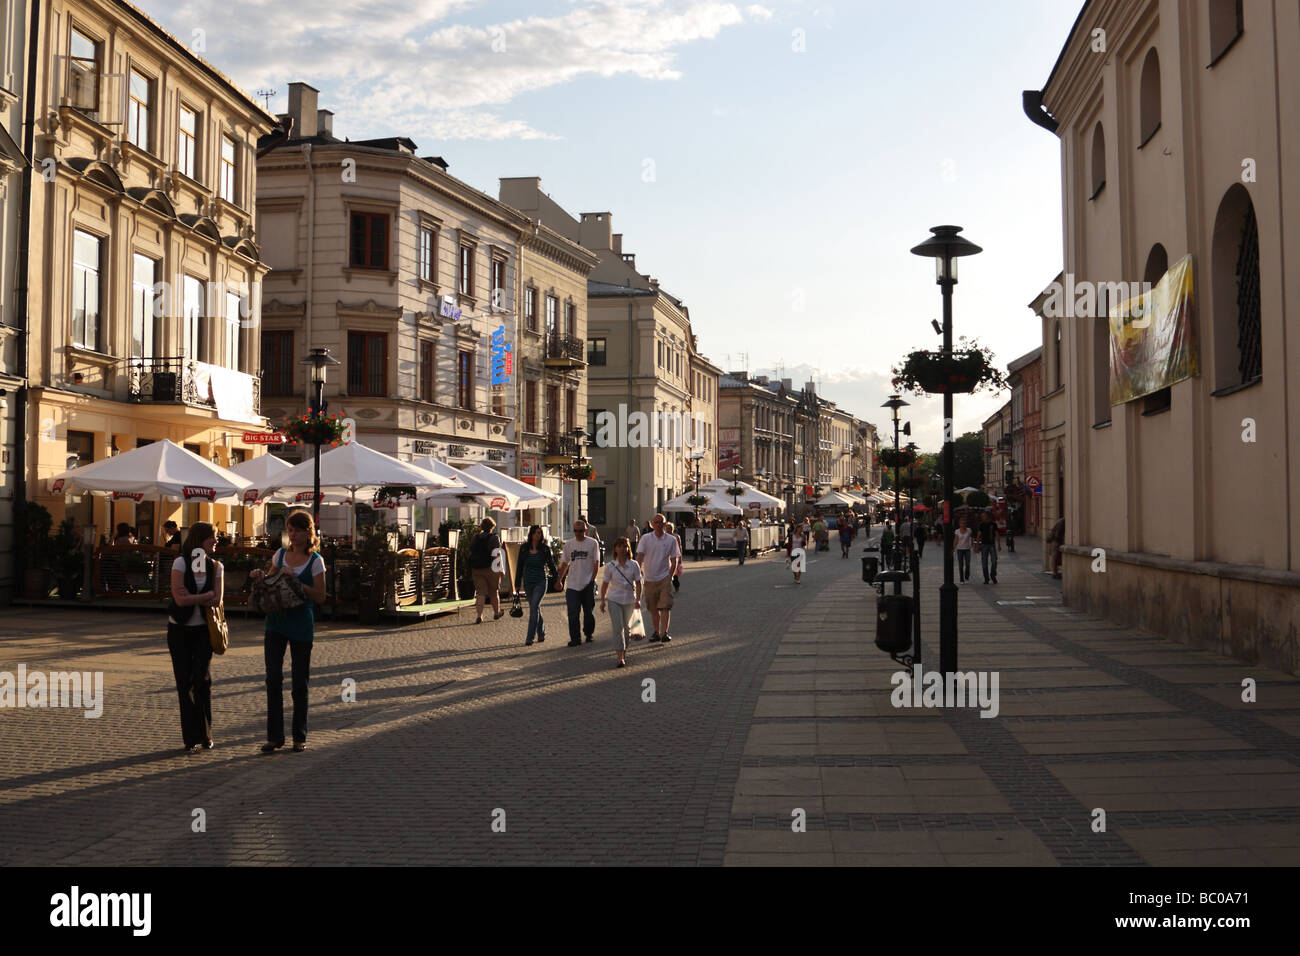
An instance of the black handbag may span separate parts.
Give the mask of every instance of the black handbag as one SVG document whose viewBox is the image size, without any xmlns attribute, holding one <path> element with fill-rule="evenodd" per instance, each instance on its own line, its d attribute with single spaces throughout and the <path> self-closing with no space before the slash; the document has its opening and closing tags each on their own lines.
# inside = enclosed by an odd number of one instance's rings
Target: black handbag
<svg viewBox="0 0 1300 956">
<path fill-rule="evenodd" d="M 521 599 L 519 595 L 515 593 L 512 606 L 508 613 L 512 617 L 517 618 L 521 618 L 524 613 L 521 604 Z"/>
</svg>

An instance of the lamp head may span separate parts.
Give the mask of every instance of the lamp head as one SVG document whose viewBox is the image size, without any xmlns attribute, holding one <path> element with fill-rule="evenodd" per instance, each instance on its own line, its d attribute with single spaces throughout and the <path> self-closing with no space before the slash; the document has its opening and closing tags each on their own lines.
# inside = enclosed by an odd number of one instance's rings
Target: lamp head
<svg viewBox="0 0 1300 956">
<path fill-rule="evenodd" d="M 962 227 L 947 225 L 931 227 L 932 236 L 910 250 L 915 255 L 934 258 L 936 263 L 936 282 L 941 283 L 957 281 L 957 265 L 956 260 L 960 257 L 973 255 L 983 252 L 982 248 L 959 235 Z"/>
</svg>

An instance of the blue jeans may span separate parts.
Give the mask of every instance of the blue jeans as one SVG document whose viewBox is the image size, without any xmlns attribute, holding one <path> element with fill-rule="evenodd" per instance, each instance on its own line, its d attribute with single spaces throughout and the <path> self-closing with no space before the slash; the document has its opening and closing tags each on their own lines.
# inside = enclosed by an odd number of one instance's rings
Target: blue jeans
<svg viewBox="0 0 1300 956">
<path fill-rule="evenodd" d="M 525 591 L 529 604 L 529 620 L 526 643 L 531 645 L 536 638 L 545 639 L 545 633 L 541 605 L 546 592 L 547 583 L 544 579 L 531 585 L 525 585 Z"/>
<path fill-rule="evenodd" d="M 293 706 L 292 737 L 295 743 L 305 742 L 307 730 L 309 670 L 313 641 L 292 641 L 284 635 L 272 632 L 264 635 L 264 655 L 268 704 L 267 735 L 268 743 L 284 744 L 283 699 L 283 660 L 287 647 L 291 658 L 292 696 Z"/>
<path fill-rule="evenodd" d="M 590 639 L 594 635 L 596 624 L 594 613 L 595 593 L 595 582 L 594 580 L 581 589 L 567 588 L 565 592 L 570 641 L 576 643 L 580 641 L 580 633 Z"/>
<path fill-rule="evenodd" d="M 986 543 L 981 546 L 981 564 L 984 577 L 986 584 L 991 577 L 996 578 L 997 574 L 998 552 L 995 544 Z"/>
<path fill-rule="evenodd" d="M 957 549 L 956 554 L 958 561 L 958 568 L 961 582 L 968 580 L 970 575 L 971 553 L 971 549 Z"/>
</svg>

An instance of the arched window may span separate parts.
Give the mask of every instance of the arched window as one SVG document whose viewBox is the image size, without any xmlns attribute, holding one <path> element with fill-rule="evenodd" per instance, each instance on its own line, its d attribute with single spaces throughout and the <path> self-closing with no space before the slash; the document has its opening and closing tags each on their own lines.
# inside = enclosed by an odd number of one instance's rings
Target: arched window
<svg viewBox="0 0 1300 956">
<path fill-rule="evenodd" d="M 1213 66 L 1228 50 L 1242 33 L 1244 29 L 1242 0 L 1208 0 L 1208 12 L 1210 47 L 1210 65 Z"/>
<path fill-rule="evenodd" d="M 1262 336 L 1260 302 L 1259 243 L 1255 212 L 1247 190 L 1240 184 L 1233 184 L 1221 201 L 1216 218 L 1212 244 L 1211 278 L 1212 288 L 1212 311 L 1216 390 L 1253 383 L 1262 377 Z"/>
<path fill-rule="evenodd" d="M 1095 125 L 1092 136 L 1091 157 L 1091 190 L 1090 199 L 1095 199 L 1106 183 L 1105 156 L 1105 138 L 1102 126 L 1100 122 Z"/>
<path fill-rule="evenodd" d="M 1143 274 L 1144 291 L 1147 286 L 1154 287 L 1168 270 L 1168 255 L 1162 244 L 1156 243 L 1149 252 Z M 1153 413 L 1167 410 L 1171 405 L 1171 389 L 1167 387 L 1144 397 L 1144 413 Z"/>
<path fill-rule="evenodd" d="M 1159 128 L 1161 123 L 1161 97 L 1159 59 L 1156 51 L 1153 47 L 1147 54 L 1143 64 L 1140 83 L 1139 122 L 1139 149 L 1147 143 Z"/>
</svg>

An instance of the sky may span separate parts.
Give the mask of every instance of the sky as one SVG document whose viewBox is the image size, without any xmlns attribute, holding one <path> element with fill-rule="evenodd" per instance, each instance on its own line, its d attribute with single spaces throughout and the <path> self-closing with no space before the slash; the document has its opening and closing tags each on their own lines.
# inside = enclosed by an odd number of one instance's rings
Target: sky
<svg viewBox="0 0 1300 956">
<path fill-rule="evenodd" d="M 271 89 L 270 111 L 287 110 L 287 84 L 301 80 L 320 90 L 319 107 L 334 111 L 334 135 L 358 139 L 401 134 L 417 142 L 420 154 L 445 157 L 451 174 L 494 196 L 504 176 L 540 176 L 543 190 L 572 214 L 607 210 L 638 266 L 687 304 L 702 353 L 720 367 L 816 382 L 821 395 L 887 431 L 890 369 L 913 349 L 938 347 L 929 321 L 942 315 L 933 262 L 908 253 L 937 224 L 956 224 L 985 252 L 962 261 L 954 298 L 954 332 L 991 348 L 1001 366 L 1042 344 L 1039 323 L 1027 305 L 1062 269 L 1060 142 L 1022 113 L 1021 91 L 1043 87 L 1083 0 L 961 0 L 723 3 L 695 0 L 553 0 L 530 3 L 487 0 L 336 0 L 328 5 L 280 0 L 191 0 L 174 5 L 144 0 L 142 8 L 187 44 L 201 36 L 204 57 L 249 93 Z M 914 439 L 927 451 L 941 445 L 941 398 L 906 396 Z M 956 434 L 975 429 L 1010 396 L 1005 392 L 956 398 Z"/>
</svg>

